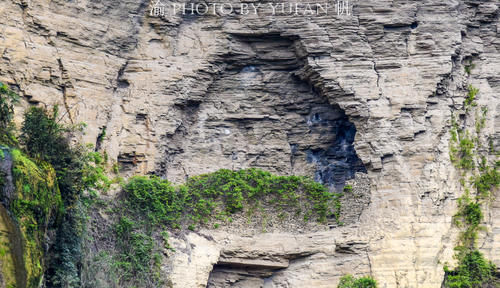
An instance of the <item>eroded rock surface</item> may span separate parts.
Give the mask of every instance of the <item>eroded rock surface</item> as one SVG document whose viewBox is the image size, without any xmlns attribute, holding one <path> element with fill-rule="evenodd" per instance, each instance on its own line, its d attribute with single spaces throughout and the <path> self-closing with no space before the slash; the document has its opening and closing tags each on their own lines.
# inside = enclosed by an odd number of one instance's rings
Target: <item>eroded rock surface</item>
<svg viewBox="0 0 500 288">
<path fill-rule="evenodd" d="M 319 95 L 312 86 L 300 79 L 298 75 L 303 64 L 294 47 L 294 42 L 288 38 L 270 34 L 260 37 L 229 36 L 229 46 L 227 54 L 221 55 L 221 62 L 224 68 L 215 78 L 206 95 L 194 97 L 187 91 L 185 97 L 176 98 L 174 109 L 178 110 L 181 123 L 174 133 L 165 135 L 162 140 L 165 146 L 164 159 L 160 164 L 159 174 L 169 179 L 176 180 L 225 167 L 236 169 L 251 167 L 258 167 L 280 174 L 311 175 L 318 181 L 341 191 L 346 180 L 354 178 L 356 172 L 366 172 L 364 165 L 356 154 L 353 145 L 356 129 L 338 105 L 331 105 L 326 98 Z"/>
<path fill-rule="evenodd" d="M 480 89 L 479 104 L 489 107 L 489 116 L 484 133 L 493 135 L 498 149 L 500 77 L 499 1 L 461 1 L 443 0 L 407 1 L 353 1 L 353 15 L 339 17 L 334 13 L 319 16 L 271 15 L 269 9 L 257 15 L 209 16 L 197 15 L 150 17 L 147 0 L 123 1 L 8 0 L 0 2 L 0 81 L 10 84 L 24 97 L 23 107 L 17 107 L 18 119 L 27 103 L 62 104 L 67 122 L 87 122 L 88 132 L 82 141 L 94 143 L 122 166 L 124 175 L 156 173 L 180 182 L 187 176 L 220 168 L 261 167 L 285 174 L 306 174 L 335 186 L 365 170 L 370 182 L 370 200 L 354 223 L 327 231 L 305 233 L 236 235 L 223 231 L 205 231 L 178 239 L 176 251 L 165 265 L 165 273 L 174 287 L 206 287 L 208 282 L 231 281 L 238 275 L 225 258 L 242 259 L 241 263 L 275 256 L 287 268 L 252 264 L 263 276 L 245 275 L 246 279 L 267 287 L 333 287 L 344 273 L 372 274 L 382 287 L 440 287 L 443 277 L 442 264 L 451 260 L 457 232 L 451 219 L 456 209 L 456 200 L 462 193 L 457 173 L 449 161 L 449 123 L 451 112 L 461 107 L 469 82 Z M 488 258 L 500 266 L 500 211 L 497 199 L 488 209 L 485 224 L 488 228 L 480 246 Z M 469 76 L 463 68 L 470 60 L 476 65 Z M 339 155 L 342 146 L 348 153 Z"/>
</svg>

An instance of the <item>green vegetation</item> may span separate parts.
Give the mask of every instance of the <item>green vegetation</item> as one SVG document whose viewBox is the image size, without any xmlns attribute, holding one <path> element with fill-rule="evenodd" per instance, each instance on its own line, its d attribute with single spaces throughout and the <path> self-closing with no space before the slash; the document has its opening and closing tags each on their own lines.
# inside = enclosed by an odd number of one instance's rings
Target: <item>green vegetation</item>
<svg viewBox="0 0 500 288">
<path fill-rule="evenodd" d="M 21 142 L 24 146 L 27 153 L 32 157 L 50 163 L 56 171 L 58 182 L 66 204 L 78 199 L 84 191 L 93 191 L 107 189 L 110 183 L 104 172 L 105 159 L 101 154 L 93 151 L 91 146 L 71 145 L 69 141 L 71 133 L 83 128 L 82 124 L 75 126 L 68 126 L 58 123 L 58 108 L 56 105 L 51 111 L 37 107 L 31 107 L 25 114 L 25 119 L 21 131 Z"/>
<path fill-rule="evenodd" d="M 466 65 L 464 65 L 465 72 L 469 75 L 470 75 L 472 71 L 475 67 L 475 64 L 471 63 L 470 63 Z"/>
<path fill-rule="evenodd" d="M 14 114 L 13 105 L 18 102 L 19 96 L 8 88 L 6 84 L 0 82 L 0 143 L 7 145 L 15 145 L 17 142 L 13 132 L 14 130 L 14 124 L 13 126 L 12 121 Z"/>
<path fill-rule="evenodd" d="M 374 288 L 378 287 L 376 282 L 372 277 L 368 276 L 357 278 L 356 278 L 351 275 L 347 274 L 341 278 L 337 288 Z"/>
<path fill-rule="evenodd" d="M 477 106 L 477 103 L 475 102 L 477 94 L 479 93 L 479 89 L 474 87 L 471 85 L 469 85 L 468 88 L 468 93 L 464 103 L 464 105 L 466 109 L 473 105 L 473 107 Z"/>
<path fill-rule="evenodd" d="M 490 192 L 495 188 L 499 186 L 500 180 L 500 175 L 498 171 L 498 163 L 496 163 L 494 167 L 490 167 L 486 165 L 481 167 L 481 173 L 473 177 L 473 185 L 479 195 L 483 197 L 488 197 Z"/>
<path fill-rule="evenodd" d="M 52 166 L 46 162 L 42 161 L 37 161 L 28 157 L 21 151 L 17 149 L 6 150 L 12 157 L 12 171 L 15 190 L 13 195 L 2 195 L 4 203 L 19 227 L 20 234 L 18 239 L 10 239 L 11 245 L 13 241 L 22 241 L 22 254 L 23 263 L 17 263 L 17 269 L 25 271 L 25 275 L 22 276 L 23 279 L 17 281 L 27 282 L 28 287 L 38 287 L 43 274 L 43 268 L 45 263 L 43 254 L 45 241 L 45 232 L 58 221 L 62 211 L 62 201 L 56 178 L 56 173 Z M 12 246 L 10 248 L 15 253 L 19 253 L 19 250 L 15 251 Z M 15 231 L 10 231 L 11 234 L 15 234 Z M 7 227 L 7 229 L 12 230 L 12 228 Z M 3 221 L 7 221 L 4 217 Z"/>
<path fill-rule="evenodd" d="M 156 287 L 162 284 L 159 266 L 165 250 L 173 250 L 169 244 L 169 235 L 165 230 L 181 228 L 195 230 L 197 225 L 206 225 L 211 220 L 231 223 L 233 214 L 240 212 L 257 213 L 265 206 L 277 211 L 282 219 L 288 214 L 306 221 L 310 219 L 325 223 L 329 218 L 338 219 L 340 211 L 339 195 L 329 192 L 327 188 L 305 177 L 291 176 L 279 176 L 257 169 L 234 171 L 222 169 L 216 172 L 190 178 L 184 185 L 175 186 L 167 181 L 154 176 L 148 177 L 143 176 L 133 177 L 123 188 L 124 201 L 115 207 L 122 209 L 112 230 L 116 250 L 98 254 L 97 262 L 109 264 L 107 270 L 109 283 L 135 287 Z M 9 208 L 20 226 L 25 244 L 24 263 L 29 287 L 81 287 L 81 267 L 85 265 L 82 254 L 89 206 L 94 204 L 99 191 L 106 191 L 111 183 L 106 174 L 107 157 L 96 152 L 90 146 L 70 145 L 71 135 L 82 129 L 82 125 L 70 126 L 59 123 L 58 106 L 49 109 L 32 107 L 25 112 L 19 142 L 15 141 L 12 119 L 14 95 L 1 89 L 2 100 L 0 104 L 9 114 L 1 128 L 8 137 L 0 139 L 0 142 L 12 147 L 5 150 L 12 155 L 16 196 L 11 199 Z M 0 257 L 5 257 L 9 251 L 0 249 Z M 210 227 L 218 228 L 221 223 L 212 223 Z M 82 283 L 87 287 L 95 284 Z M 2 148 L 1 159 L 5 156 Z M 113 169 L 118 173 L 118 165 Z M 48 249 L 50 256 L 44 254 Z"/>
<path fill-rule="evenodd" d="M 19 286 L 35 287 L 40 287 L 43 278 L 47 287 L 80 287 L 81 247 L 82 238 L 85 230 L 86 212 L 91 199 L 95 197 L 97 190 L 105 190 L 110 184 L 104 169 L 105 160 L 103 156 L 87 147 L 70 145 L 70 137 L 80 126 L 68 126 L 58 123 L 58 106 L 49 111 L 43 108 L 32 107 L 25 112 L 19 143 L 14 136 L 15 131 L 12 122 L 13 104 L 17 98 L 3 83 L 0 87 L 0 109 L 3 113 L 0 120 L 1 142 L 11 147 L 6 149 L 13 157 L 13 175 L 16 191 L 15 195 L 3 195 L 10 211 L 20 228 L 23 245 L 23 264 L 26 274 L 16 281 Z M 50 230 L 55 236 L 48 247 L 47 234 Z M 47 247 L 51 252 L 50 258 L 44 255 Z"/>
<path fill-rule="evenodd" d="M 149 177 L 145 176 L 137 176 L 130 179 L 130 181 L 125 185 L 124 190 L 127 200 L 126 204 L 128 209 L 132 209 L 135 214 L 146 216 L 152 225 L 156 225 L 161 223 L 168 224 L 172 224 L 179 220 L 183 208 L 185 200 L 181 193 L 177 193 L 176 189 L 167 181 L 154 176 Z"/>
<path fill-rule="evenodd" d="M 486 259 L 484 257 L 482 253 L 476 250 L 470 250 L 465 253 L 459 263 L 458 267 L 453 270 L 449 270 L 445 265 L 446 280 L 445 283 L 446 287 L 453 288 L 473 288 L 484 287 L 493 280 L 496 269 L 495 265 Z"/>
<path fill-rule="evenodd" d="M 115 229 L 117 236 L 117 247 L 120 252 L 115 259 L 115 266 L 121 276 L 120 283 L 128 282 L 137 287 L 149 287 L 156 283 L 159 284 L 160 278 L 158 274 L 159 269 L 156 269 L 160 261 L 154 261 L 157 259 L 155 249 L 159 250 L 159 247 L 155 247 L 155 243 L 150 230 L 142 232 L 139 228 L 146 223 L 137 223 L 127 217 L 122 216 L 116 226 Z"/>
<path fill-rule="evenodd" d="M 8 284 L 16 286 L 39 287 L 44 271 L 45 262 L 44 251 L 46 231 L 57 223 L 62 212 L 62 199 L 58 185 L 56 172 L 50 163 L 31 156 L 18 149 L 19 144 L 15 136 L 15 127 L 12 122 L 14 110 L 12 105 L 17 102 L 19 97 L 4 84 L 0 83 L 0 143 L 11 147 L 2 148 L 1 160 L 5 160 L 5 152 L 12 155 L 12 173 L 14 180 L 14 193 L 10 195 L 2 195 L 2 200 L 11 214 L 3 217 L 3 224 L 9 232 L 8 250 L 16 269 L 16 284 Z M 9 216 L 13 218 L 16 227 L 11 227 L 7 224 Z"/>
<path fill-rule="evenodd" d="M 49 163 L 54 167 L 57 177 L 57 181 L 64 207 L 62 222 L 58 227 L 53 252 L 46 275 L 47 283 L 50 287 L 78 287 L 80 282 L 79 275 L 79 268 L 81 260 L 81 246 L 82 238 L 85 228 L 87 199 L 94 196 L 97 190 L 106 189 L 110 183 L 105 174 L 103 157 L 98 153 L 92 151 L 90 147 L 70 145 L 68 134 L 74 131 L 80 127 L 69 127 L 58 123 L 58 110 L 56 105 L 51 111 L 37 107 L 30 108 L 25 114 L 25 119 L 21 131 L 21 141 L 29 155 L 36 158 Z"/>
<path fill-rule="evenodd" d="M 480 227 L 480 224 L 483 219 L 483 215 L 479 202 L 473 201 L 468 193 L 467 193 L 458 199 L 458 212 L 454 216 L 454 220 L 457 227 L 461 227 L 462 231 L 460 235 L 458 246 L 454 249 L 459 252 L 459 258 L 461 257 L 461 253 L 466 252 L 471 249 L 474 249 L 476 240 L 478 236 L 478 231 Z"/>
<path fill-rule="evenodd" d="M 293 212 L 297 214 L 304 212 L 322 222 L 338 214 L 338 194 L 330 193 L 326 187 L 305 177 L 293 176 L 277 176 L 265 171 L 253 168 L 236 171 L 222 169 L 215 172 L 189 178 L 185 185 L 174 187 L 167 181 L 154 176 L 150 177 L 140 176 L 131 178 L 129 182 L 124 188 L 130 210 L 141 215 L 147 215 L 149 221 L 154 224 L 160 223 L 172 226 L 179 225 L 181 220 L 197 223 L 206 223 L 212 215 L 226 216 L 243 210 L 244 206 L 255 207 L 262 203 L 275 207 L 277 212 L 284 211 Z"/>
<path fill-rule="evenodd" d="M 158 266 L 163 247 L 171 250 L 165 228 L 176 229 L 183 227 L 194 231 L 198 224 L 207 224 L 211 220 L 232 221 L 231 215 L 244 211 L 254 213 L 264 206 L 271 207 L 280 215 L 291 214 L 297 218 L 306 220 L 313 218 L 323 223 L 329 218 L 338 219 L 340 204 L 337 194 L 330 193 L 327 188 L 305 177 L 291 176 L 277 176 L 259 169 L 248 169 L 236 171 L 222 169 L 215 172 L 189 178 L 184 185 L 174 186 L 168 181 L 155 176 L 133 176 L 124 187 L 124 209 L 114 229 L 119 253 L 112 257 L 116 268 L 113 274 L 120 275 L 119 283 L 140 287 L 154 287 L 161 283 Z M 161 239 L 164 245 L 157 245 L 153 239 Z M 209 227 L 218 228 L 221 224 L 215 223 Z"/>
<path fill-rule="evenodd" d="M 15 149 L 11 151 L 13 162 L 13 176 L 15 180 L 16 194 L 10 201 L 8 209 L 12 212 L 15 218 L 18 222 L 25 242 L 24 247 L 24 261 L 28 282 L 28 287 L 38 287 L 41 278 L 43 273 L 44 260 L 43 256 L 44 234 L 48 226 L 53 224 L 60 215 L 62 207 L 61 196 L 56 181 L 56 173 L 50 164 L 43 162 L 35 162 L 24 155 L 21 151 Z"/>
<path fill-rule="evenodd" d="M 480 111 L 476 111 L 474 119 L 475 137 L 465 128 L 460 128 L 454 117 L 452 119 L 450 150 L 450 160 L 460 172 L 461 177 L 460 182 L 465 191 L 458 201 L 458 210 L 454 217 L 454 222 L 461 230 L 457 244 L 455 257 L 458 263 L 456 268 L 452 270 L 445 266 L 445 279 L 444 286 L 450 288 L 461 288 L 486 287 L 492 283 L 496 269 L 495 265 L 484 257 L 477 247 L 478 232 L 485 229 L 480 225 L 484 217 L 481 207 L 487 203 L 492 197 L 492 190 L 500 186 L 500 176 L 498 172 L 498 161 L 493 165 L 489 165 L 486 153 L 490 152 L 494 155 L 499 155 L 490 149 L 484 152 L 481 133 L 485 126 L 487 109 L 483 106 Z M 468 95 L 463 104 L 467 115 L 471 114 L 470 109 L 477 106 L 476 100 L 479 90 L 471 85 L 468 88 Z"/>
<path fill-rule="evenodd" d="M 353 188 L 352 185 L 345 185 L 343 189 L 344 192 L 347 193 L 351 193 L 353 192 Z"/>
</svg>

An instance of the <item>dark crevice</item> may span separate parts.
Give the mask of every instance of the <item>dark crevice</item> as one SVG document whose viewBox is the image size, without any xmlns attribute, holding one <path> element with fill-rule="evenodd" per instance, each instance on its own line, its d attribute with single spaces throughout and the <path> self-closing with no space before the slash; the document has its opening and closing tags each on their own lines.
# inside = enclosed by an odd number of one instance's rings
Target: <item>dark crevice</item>
<svg viewBox="0 0 500 288">
<path fill-rule="evenodd" d="M 275 274 L 288 268 L 290 264 L 304 260 L 314 254 L 312 251 L 307 253 L 302 253 L 282 255 L 277 256 L 273 255 L 264 255 L 260 258 L 231 258 L 229 262 L 222 256 L 218 263 L 214 265 L 208 279 L 207 288 L 224 287 L 262 287 L 267 283 L 272 282 L 272 279 Z"/>
<path fill-rule="evenodd" d="M 96 140 L 95 151 L 100 151 L 102 144 L 103 141 L 106 135 L 106 127 L 102 128 Z"/>
</svg>

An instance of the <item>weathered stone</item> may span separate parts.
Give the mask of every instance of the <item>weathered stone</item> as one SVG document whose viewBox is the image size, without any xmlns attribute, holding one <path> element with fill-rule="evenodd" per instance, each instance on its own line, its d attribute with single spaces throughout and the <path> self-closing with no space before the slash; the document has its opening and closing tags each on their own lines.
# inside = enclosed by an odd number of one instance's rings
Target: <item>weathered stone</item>
<svg viewBox="0 0 500 288">
<path fill-rule="evenodd" d="M 307 230 L 269 233 L 210 231 L 179 237 L 173 244 L 177 250 L 162 267 L 175 287 L 206 287 L 213 265 L 217 263 L 221 251 L 233 251 L 236 258 L 281 257 L 290 261 L 286 269 L 260 272 L 273 275 L 272 279 L 261 283 L 262 278 L 247 275 L 248 288 L 256 284 L 268 287 L 334 287 L 344 273 L 372 274 L 382 287 L 440 287 L 443 277 L 443 262 L 451 262 L 457 233 L 452 223 L 457 199 L 463 192 L 458 182 L 459 176 L 449 161 L 449 123 L 451 112 L 461 107 L 469 82 L 480 89 L 478 104 L 488 106 L 490 113 L 483 133 L 493 136 L 495 147 L 499 147 L 500 104 L 499 1 L 463 1 L 441 0 L 409 1 L 354 1 L 353 15 L 271 15 L 271 9 L 265 9 L 258 15 L 213 16 L 209 15 L 169 15 L 163 18 L 149 16 L 148 1 L 37 0 L 27 1 L 8 0 L 0 2 L 0 81 L 8 83 L 23 96 L 25 101 L 16 108 L 18 124 L 27 104 L 60 105 L 67 122 L 86 122 L 89 128 L 81 140 L 95 144 L 105 128 L 107 136 L 97 146 L 122 165 L 123 175 L 156 173 L 177 182 L 183 182 L 185 177 L 222 168 L 260 167 L 282 174 L 304 174 L 339 188 L 358 172 L 366 172 L 369 184 L 369 202 L 364 197 L 344 226 L 317 232 Z M 481 235 L 481 250 L 500 266 L 499 199 L 485 213 L 488 232 Z M 340 155 L 338 139 L 347 139 L 346 153 Z M 470 60 L 475 66 L 470 76 L 463 69 Z M 229 279 L 237 274 L 225 271 Z"/>
</svg>

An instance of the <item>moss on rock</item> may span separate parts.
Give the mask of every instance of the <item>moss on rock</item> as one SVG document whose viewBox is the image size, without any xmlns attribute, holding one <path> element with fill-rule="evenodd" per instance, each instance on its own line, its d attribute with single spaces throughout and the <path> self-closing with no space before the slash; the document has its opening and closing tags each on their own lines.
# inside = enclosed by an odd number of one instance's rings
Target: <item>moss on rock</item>
<svg viewBox="0 0 500 288">
<path fill-rule="evenodd" d="M 49 164 L 42 162 L 35 162 L 24 155 L 21 151 L 15 149 L 10 151 L 12 158 L 12 172 L 15 186 L 14 195 L 4 195 L 4 200 L 11 215 L 5 211 L 0 226 L 6 229 L 5 234 L 0 235 L 0 258 L 2 262 L 2 271 L 8 270 L 15 266 L 16 285 L 12 286 L 12 277 L 8 276 L 7 287 L 39 287 L 43 275 L 44 259 L 44 243 L 47 231 L 51 223 L 55 221 L 62 206 L 61 196 L 57 184 L 56 174 L 54 170 Z M 18 225 L 10 225 L 11 218 Z"/>
</svg>

